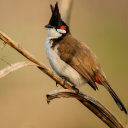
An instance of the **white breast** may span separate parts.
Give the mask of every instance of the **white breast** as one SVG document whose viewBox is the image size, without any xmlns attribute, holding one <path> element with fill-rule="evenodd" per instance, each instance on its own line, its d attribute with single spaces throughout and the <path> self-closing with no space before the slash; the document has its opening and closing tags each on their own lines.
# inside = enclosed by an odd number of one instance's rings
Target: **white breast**
<svg viewBox="0 0 128 128">
<path fill-rule="evenodd" d="M 63 77 L 63 75 L 66 79 L 68 81 L 74 85 L 74 86 L 79 87 L 85 84 L 86 82 L 86 80 L 74 69 L 69 65 L 62 60 L 61 60 L 59 55 L 58 52 L 57 47 L 59 46 L 55 46 L 54 51 L 51 47 L 53 42 L 51 40 L 51 43 L 49 37 L 47 37 L 46 40 L 45 45 L 47 57 L 53 70 L 61 77 Z"/>
</svg>

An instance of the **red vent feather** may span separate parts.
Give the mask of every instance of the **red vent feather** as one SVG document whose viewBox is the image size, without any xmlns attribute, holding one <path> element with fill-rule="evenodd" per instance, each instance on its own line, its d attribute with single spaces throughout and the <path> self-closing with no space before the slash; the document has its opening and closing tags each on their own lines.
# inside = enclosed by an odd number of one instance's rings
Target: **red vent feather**
<svg viewBox="0 0 128 128">
<path fill-rule="evenodd" d="M 95 79 L 98 84 L 102 84 L 98 78 L 99 77 L 95 76 Z"/>
</svg>

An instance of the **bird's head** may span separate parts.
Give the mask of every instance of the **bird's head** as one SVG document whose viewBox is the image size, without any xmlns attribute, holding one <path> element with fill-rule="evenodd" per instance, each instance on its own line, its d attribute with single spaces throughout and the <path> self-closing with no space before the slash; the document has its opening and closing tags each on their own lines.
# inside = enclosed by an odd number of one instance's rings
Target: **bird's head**
<svg viewBox="0 0 128 128">
<path fill-rule="evenodd" d="M 51 39 L 56 39 L 67 34 L 68 33 L 70 33 L 69 28 L 65 22 L 61 19 L 61 14 L 59 12 L 58 3 L 56 3 L 54 8 L 52 5 L 50 5 L 52 13 L 51 19 L 50 20 L 48 24 L 44 26 L 47 28 L 48 28 L 48 37 L 53 38 Z"/>
</svg>

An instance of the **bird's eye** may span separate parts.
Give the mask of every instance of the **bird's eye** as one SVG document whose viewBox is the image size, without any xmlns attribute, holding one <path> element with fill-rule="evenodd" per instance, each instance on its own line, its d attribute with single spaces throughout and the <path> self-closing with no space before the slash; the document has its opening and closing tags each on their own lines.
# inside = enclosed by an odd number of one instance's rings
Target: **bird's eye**
<svg viewBox="0 0 128 128">
<path fill-rule="evenodd" d="M 66 26 L 60 26 L 60 29 L 66 30 Z"/>
</svg>

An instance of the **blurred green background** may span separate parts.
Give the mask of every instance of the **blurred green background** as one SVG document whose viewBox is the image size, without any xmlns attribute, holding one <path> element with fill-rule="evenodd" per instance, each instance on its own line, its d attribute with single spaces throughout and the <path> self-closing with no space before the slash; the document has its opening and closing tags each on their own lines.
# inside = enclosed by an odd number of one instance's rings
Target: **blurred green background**
<svg viewBox="0 0 128 128">
<path fill-rule="evenodd" d="M 31 67 L 22 68 L 8 75 L 0 80 L 0 128 L 70 128 L 91 128 L 95 127 L 102 128 L 107 128 L 107 126 L 89 110 L 81 104 L 75 99 L 70 99 L 63 98 L 54 100 L 48 105 L 46 101 L 46 94 L 53 90 L 60 89 L 61 87 L 56 88 L 55 82 L 35 67 Z M 70 27 L 72 35 L 87 44 L 94 52 L 98 57 L 109 82 L 116 93 L 124 104 L 127 109 L 128 105 L 128 32 L 128 1 L 126 0 L 74 0 L 71 16 Z M 48 62 L 44 45 L 47 34 L 47 30 L 43 27 L 49 22 L 51 15 L 50 4 L 55 4 L 57 0 L 25 0 L 27 1 L 19 0 L 0 0 L 0 30 L 22 46 L 39 59 L 50 68 L 49 62 Z M 99 90 L 95 92 L 88 84 L 80 88 L 80 91 L 84 92 L 96 98 L 104 105 L 125 125 L 126 121 L 126 116 L 117 106 L 110 95 L 104 87 L 98 85 Z M 0 57 L 7 56 L 5 60 L 11 64 L 21 61 L 28 60 L 6 44 L 6 47 L 0 51 Z M 0 70 L 9 65 L 0 60 Z M 0 45 L 3 43 L 1 40 Z"/>
</svg>

